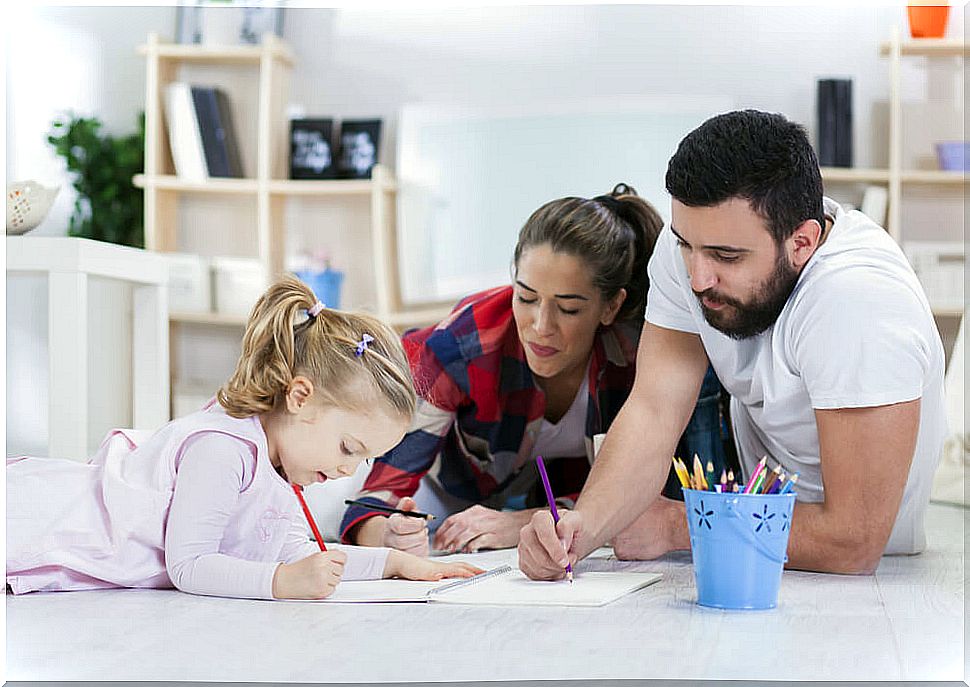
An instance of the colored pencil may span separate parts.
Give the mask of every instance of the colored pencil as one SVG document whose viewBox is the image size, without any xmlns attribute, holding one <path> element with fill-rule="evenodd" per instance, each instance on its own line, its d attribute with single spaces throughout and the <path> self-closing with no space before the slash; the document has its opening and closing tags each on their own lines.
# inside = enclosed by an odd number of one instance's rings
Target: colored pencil
<svg viewBox="0 0 970 687">
<path fill-rule="evenodd" d="M 409 511 L 381 505 L 349 499 L 345 499 L 344 503 L 347 505 L 358 505 L 369 509 L 392 514 L 400 514 L 409 517 L 419 518 L 429 520 L 435 520 L 434 514 L 429 514 L 417 511 Z"/>
<path fill-rule="evenodd" d="M 543 460 L 541 456 L 537 456 L 536 461 L 551 513 L 555 523 L 559 522 L 559 517 L 555 503 L 555 500 Z M 571 584 L 573 581 L 573 573 L 571 565 L 568 561 L 568 551 L 567 553 L 567 562 L 566 566 L 567 578 Z"/>
<path fill-rule="evenodd" d="M 779 477 L 781 470 L 781 465 L 776 465 L 768 474 L 760 488 L 760 493 L 765 494 L 770 493 L 770 489 Z"/>
<path fill-rule="evenodd" d="M 292 483 L 292 487 L 299 501 L 306 519 L 319 547 L 322 552 L 326 552 L 327 550 L 322 537 L 320 533 L 305 500 L 302 491 L 302 486 Z"/>
<path fill-rule="evenodd" d="M 757 479 L 765 468 L 767 459 L 765 455 L 759 462 L 742 491 L 742 493 L 752 493 L 752 490 Z"/>
<path fill-rule="evenodd" d="M 673 467 L 676 475 L 683 488 L 690 488 L 690 483 L 688 478 L 685 474 L 681 472 L 680 464 L 677 457 L 672 457 Z"/>
<path fill-rule="evenodd" d="M 784 485 L 779 492 L 779 494 L 785 494 L 790 493 L 793 489 L 795 483 L 798 479 L 799 475 L 798 473 L 794 473 Z"/>
<path fill-rule="evenodd" d="M 706 465 L 706 480 L 711 486 L 712 490 L 715 482 L 716 475 L 714 473 L 714 467 L 713 462 L 709 460 Z"/>
<path fill-rule="evenodd" d="M 695 488 L 701 490 L 708 490 L 708 485 L 703 473 L 703 467 L 697 454 L 695 454 L 693 467 L 694 473 Z"/>
<path fill-rule="evenodd" d="M 733 470 L 729 470 L 727 474 L 727 489 L 724 491 L 734 491 L 735 481 L 735 476 Z"/>
<path fill-rule="evenodd" d="M 780 490 L 780 488 L 784 482 L 786 478 L 786 474 L 784 470 L 780 470 L 778 477 L 773 483 L 770 487 L 765 493 L 772 494 L 777 494 Z"/>
</svg>

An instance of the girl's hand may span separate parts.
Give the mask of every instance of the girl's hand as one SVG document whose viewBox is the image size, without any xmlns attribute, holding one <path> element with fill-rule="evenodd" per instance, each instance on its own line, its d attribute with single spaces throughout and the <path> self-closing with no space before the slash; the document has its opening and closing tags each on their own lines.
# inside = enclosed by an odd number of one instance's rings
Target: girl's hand
<svg viewBox="0 0 970 687">
<path fill-rule="evenodd" d="M 418 557 L 401 551 L 390 550 L 384 572 L 384 578 L 395 577 L 412 580 L 436 581 L 446 578 L 468 578 L 486 571 L 474 566 L 463 562 L 447 563 L 441 563 Z"/>
<path fill-rule="evenodd" d="M 420 557 L 427 557 L 430 552 L 427 524 L 425 519 L 395 514 L 391 514 L 386 520 L 383 535 L 382 546 L 410 553 Z M 399 510 L 411 511 L 416 509 L 416 502 L 411 497 L 404 497 L 395 505 Z"/>
<path fill-rule="evenodd" d="M 434 538 L 434 546 L 436 550 L 452 553 L 458 551 L 473 553 L 483 549 L 498 549 L 516 547 L 519 542 L 519 533 L 522 527 L 529 523 L 533 513 L 539 509 L 516 511 L 498 511 L 479 505 L 475 505 L 461 512 L 448 517 L 437 531 Z"/>
<path fill-rule="evenodd" d="M 273 597 L 280 599 L 322 599 L 331 595 L 342 577 L 346 556 L 343 551 L 333 551 L 315 553 L 292 564 L 281 564 L 277 567 L 273 582 Z"/>
</svg>

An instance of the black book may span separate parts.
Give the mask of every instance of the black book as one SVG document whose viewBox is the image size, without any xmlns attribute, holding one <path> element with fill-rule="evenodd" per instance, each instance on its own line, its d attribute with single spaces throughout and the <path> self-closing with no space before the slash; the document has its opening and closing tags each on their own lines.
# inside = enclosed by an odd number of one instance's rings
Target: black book
<svg viewBox="0 0 970 687">
<path fill-rule="evenodd" d="M 817 153 L 820 166 L 852 167 L 852 81 L 844 79 L 820 79 L 818 83 L 817 105 L 818 129 Z"/>
<path fill-rule="evenodd" d="M 204 154 L 208 171 L 210 177 L 227 177 L 236 178 L 243 177 L 235 137 L 229 117 L 228 97 L 217 88 L 192 86 L 191 91 L 202 141 Z M 234 152 L 230 153 L 230 146 Z"/>
<path fill-rule="evenodd" d="M 234 178 L 240 178 L 244 177 L 240 151 L 231 112 L 230 102 L 226 93 L 220 89 L 216 89 L 217 102 L 228 158 L 230 176 Z"/>
</svg>

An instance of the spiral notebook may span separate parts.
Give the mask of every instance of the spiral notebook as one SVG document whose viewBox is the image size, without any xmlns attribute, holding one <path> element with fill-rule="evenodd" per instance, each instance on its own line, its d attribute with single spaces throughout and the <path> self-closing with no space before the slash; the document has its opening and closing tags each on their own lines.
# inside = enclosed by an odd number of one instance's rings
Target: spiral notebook
<svg viewBox="0 0 970 687">
<path fill-rule="evenodd" d="M 603 606 L 627 594 L 652 584 L 661 579 L 661 574 L 636 572 L 584 572 L 576 576 L 572 584 L 565 580 L 550 582 L 529 580 L 521 571 L 509 565 L 503 565 L 471 578 L 447 582 L 418 582 L 398 580 L 350 581 L 339 584 L 333 595 L 322 602 L 344 603 L 425 602 L 478 605 Z"/>
</svg>

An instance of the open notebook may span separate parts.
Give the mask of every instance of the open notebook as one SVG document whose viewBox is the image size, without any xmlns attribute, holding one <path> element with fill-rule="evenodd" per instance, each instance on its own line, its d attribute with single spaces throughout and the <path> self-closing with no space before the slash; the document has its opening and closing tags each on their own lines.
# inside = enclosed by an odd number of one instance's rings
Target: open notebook
<svg viewBox="0 0 970 687">
<path fill-rule="evenodd" d="M 547 582 L 530 580 L 520 571 L 509 565 L 504 565 L 469 579 L 441 582 L 422 582 L 398 580 L 350 581 L 340 583 L 332 596 L 321 601 L 327 603 L 427 602 L 477 605 L 541 605 L 564 606 L 601 606 L 609 603 L 624 595 L 654 583 L 661 578 L 661 574 L 625 572 L 584 572 L 576 576 L 572 584 L 566 581 Z"/>
</svg>

